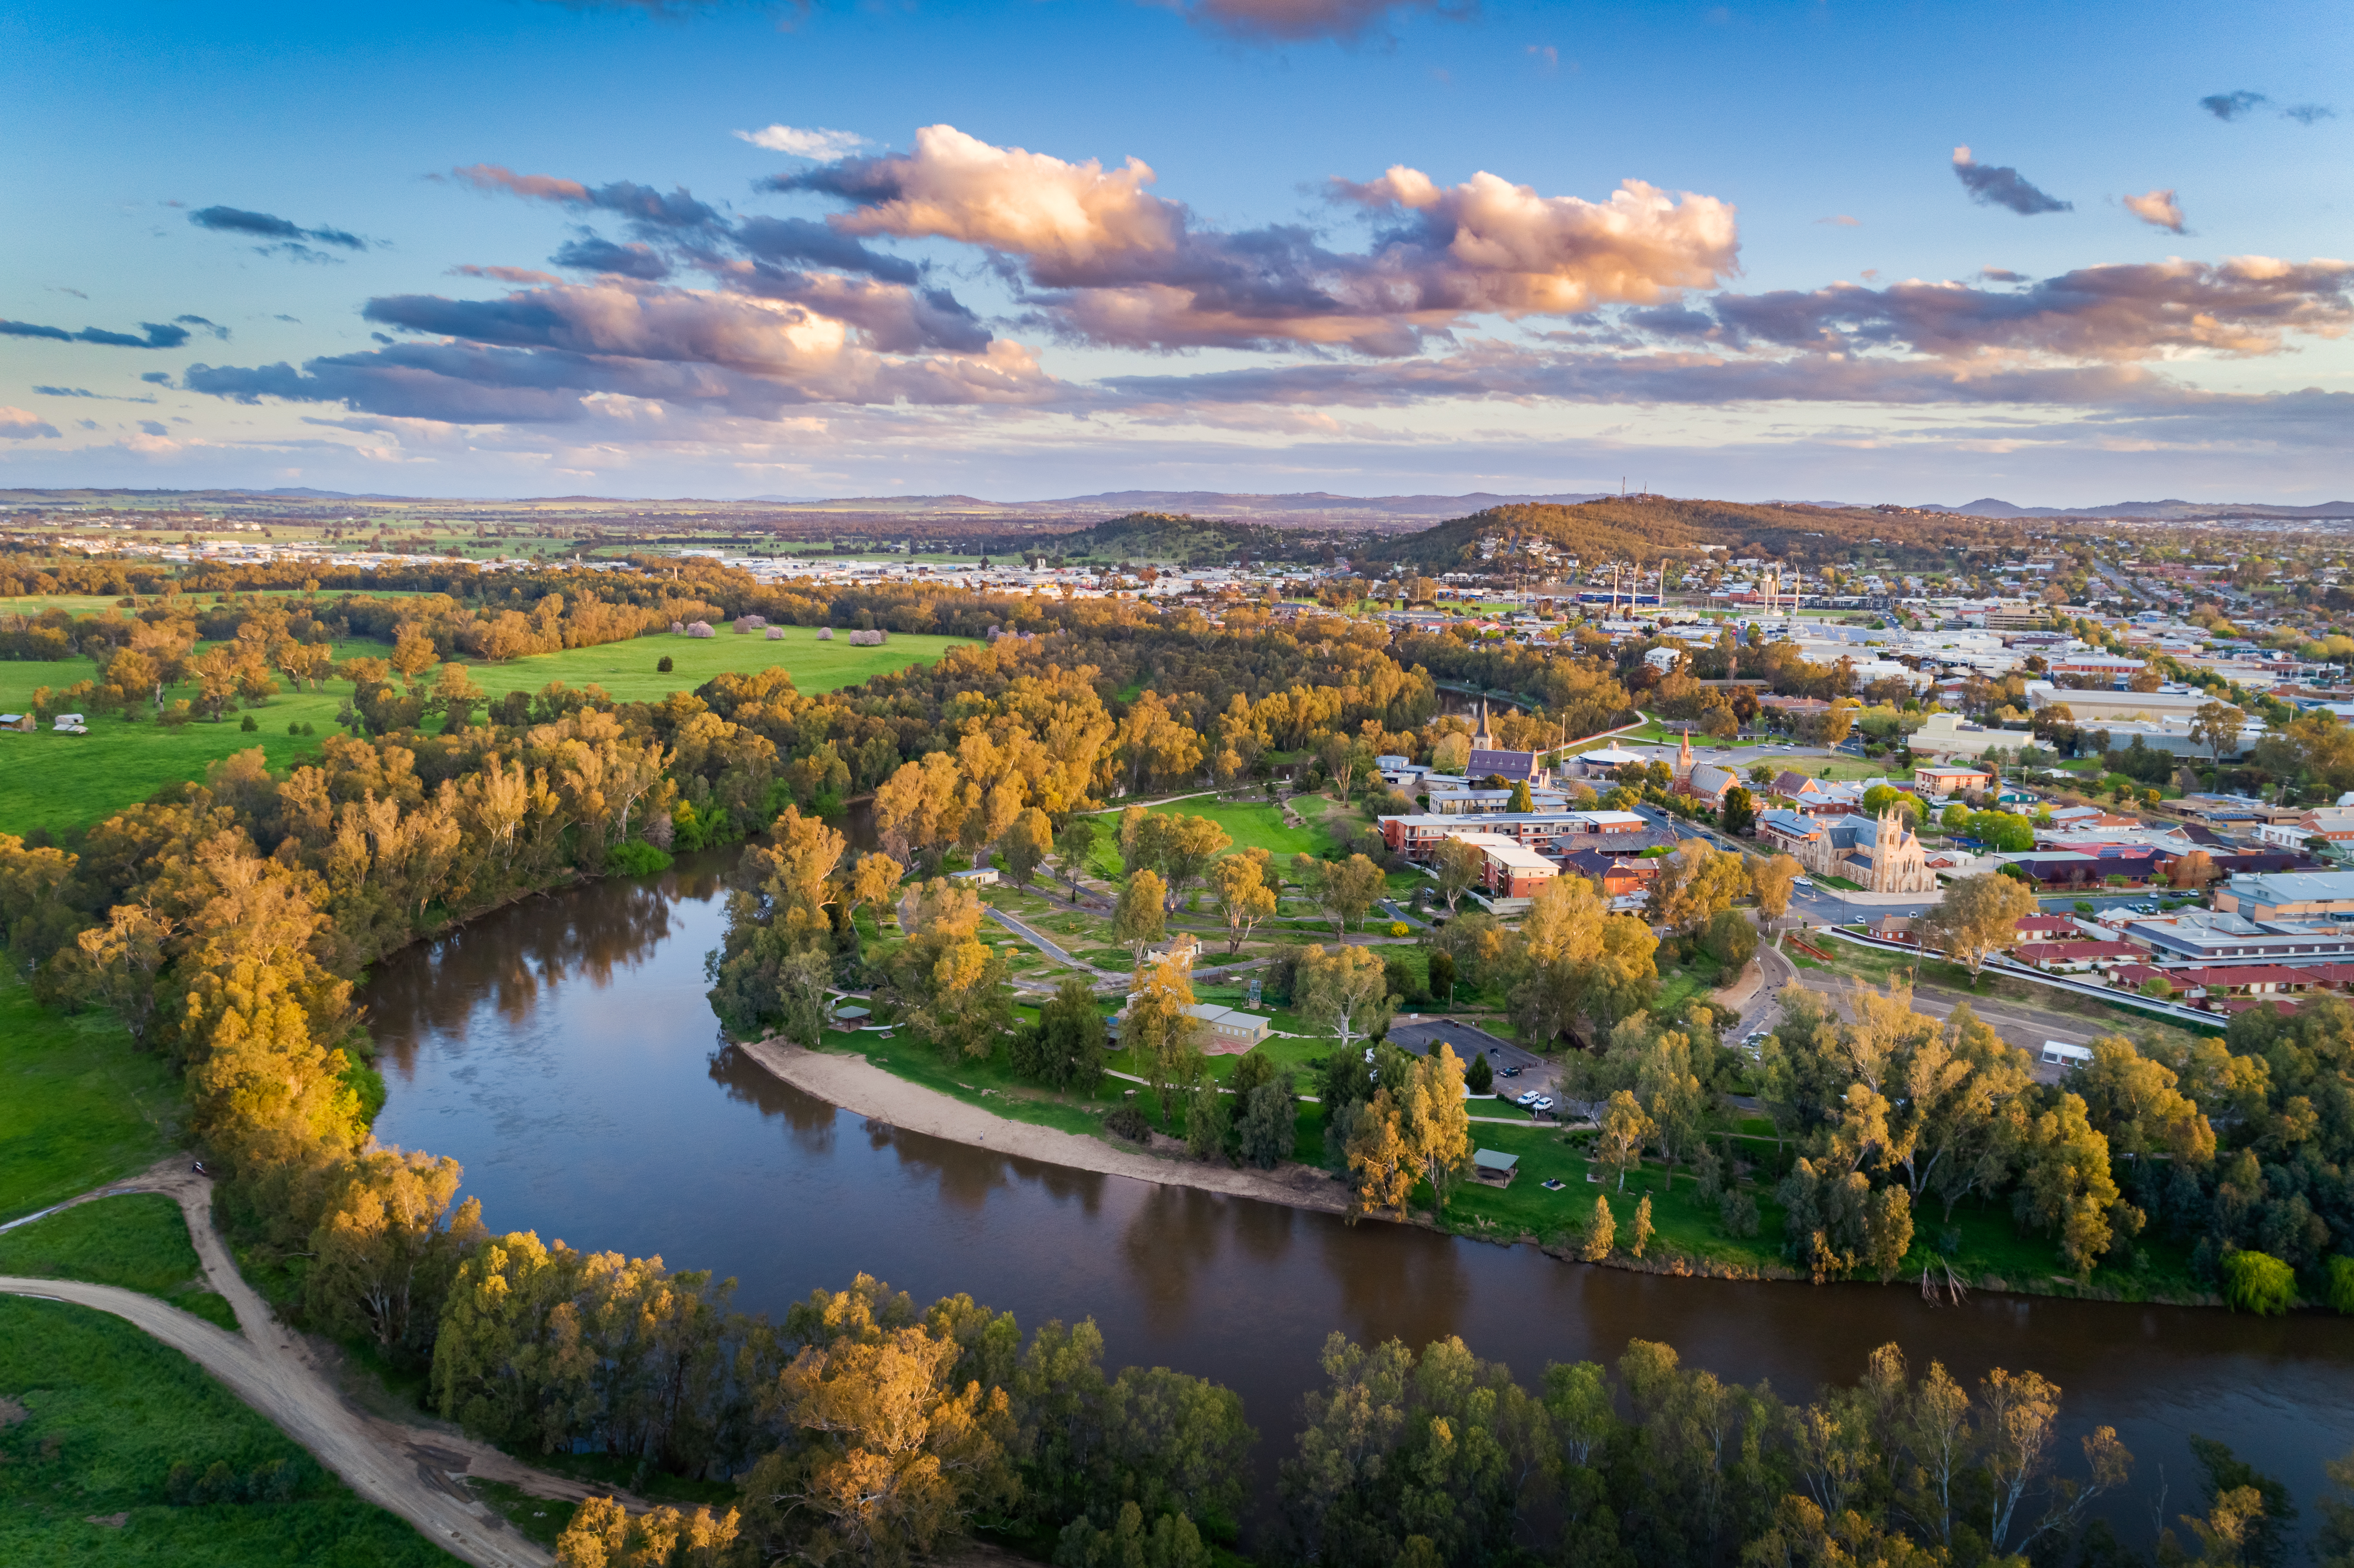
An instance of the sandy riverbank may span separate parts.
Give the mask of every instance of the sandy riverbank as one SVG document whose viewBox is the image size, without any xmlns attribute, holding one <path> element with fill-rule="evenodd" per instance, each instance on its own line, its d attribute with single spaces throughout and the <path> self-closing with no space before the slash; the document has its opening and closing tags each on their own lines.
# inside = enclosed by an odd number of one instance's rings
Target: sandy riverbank
<svg viewBox="0 0 2354 1568">
<path fill-rule="evenodd" d="M 1344 1190 L 1323 1172 L 1291 1164 L 1268 1171 L 1220 1168 L 1182 1157 L 1159 1156 L 1119 1147 L 1108 1141 L 1014 1120 L 897 1077 L 856 1055 L 811 1052 L 775 1039 L 743 1044 L 738 1048 L 781 1080 L 830 1103 L 889 1126 L 1051 1164 L 1334 1213 L 1346 1211 Z"/>
</svg>

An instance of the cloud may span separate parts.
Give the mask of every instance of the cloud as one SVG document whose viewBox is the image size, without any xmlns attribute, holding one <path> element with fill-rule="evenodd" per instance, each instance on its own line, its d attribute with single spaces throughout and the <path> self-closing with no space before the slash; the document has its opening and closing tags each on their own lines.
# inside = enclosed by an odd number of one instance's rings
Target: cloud
<svg viewBox="0 0 2354 1568">
<path fill-rule="evenodd" d="M 845 271 L 863 273 L 882 281 L 913 285 L 920 277 L 919 269 L 912 261 L 877 252 L 823 224 L 806 219 L 756 217 L 743 220 L 734 231 L 734 242 L 749 254 L 769 261 L 804 261 Z"/>
<path fill-rule="evenodd" d="M 162 386 L 168 386 L 172 383 L 169 372 L 148 372 L 141 374 L 140 380 L 146 383 Z"/>
<path fill-rule="evenodd" d="M 1426 12 L 1450 18 L 1467 17 L 1476 12 L 1476 4 L 1450 0 L 1172 0 L 1190 23 L 1245 40 L 1264 43 L 1358 39 L 1379 30 L 1394 16 Z"/>
<path fill-rule="evenodd" d="M 2124 362 L 2201 352 L 2236 358 L 2282 353 L 2292 334 L 2334 339 L 2354 328 L 2354 263 L 2318 259 L 2301 263 L 2247 256 L 2212 264 L 2181 260 L 2090 267 L 1999 291 L 1953 282 L 1908 281 L 1876 290 L 1843 283 L 1815 291 L 1717 296 L 1707 303 L 1714 325 L 1698 330 L 1638 321 L 1658 336 L 1709 340 L 1738 352 L 1760 345 L 1843 355 L 1893 350 L 1988 365 L 2026 356 L 2082 361 Z"/>
<path fill-rule="evenodd" d="M 124 347 L 155 349 L 177 348 L 187 342 L 191 334 L 186 326 L 174 323 L 140 323 L 144 337 L 90 326 L 72 333 L 52 326 L 0 319 L 0 335 Z M 201 318 L 184 317 L 180 320 L 202 322 Z"/>
<path fill-rule="evenodd" d="M 124 397 L 118 395 L 101 394 L 86 388 L 47 385 L 36 385 L 31 388 L 37 394 L 52 397 L 100 400 L 111 400 L 150 404 L 156 400 L 151 396 L 140 397 Z M 168 375 L 163 377 L 168 382 Z"/>
<path fill-rule="evenodd" d="M 1956 147 L 1953 156 L 1953 169 L 1975 202 L 1987 206 L 1999 206 L 2023 216 L 2073 210 L 2073 203 L 2052 196 L 2020 175 L 2014 167 L 1976 164 L 1967 145 Z"/>
<path fill-rule="evenodd" d="M 2241 118 L 2269 101 L 2264 94 L 2248 90 L 2240 90 L 2230 92 L 2209 95 L 2199 100 L 2200 105 L 2217 119 L 2227 122 Z"/>
<path fill-rule="evenodd" d="M 1849 215 L 1840 214 L 1825 217 L 1814 220 L 1815 224 L 1847 228 L 1860 227 L 1860 220 Z"/>
<path fill-rule="evenodd" d="M 2142 221 L 2179 235 L 2184 232 L 2184 216 L 2172 187 L 2121 198 L 2125 207 Z"/>
<path fill-rule="evenodd" d="M 990 338 L 967 313 L 961 334 L 943 328 L 959 312 L 953 302 L 877 282 L 801 277 L 803 297 L 792 300 L 648 285 L 610 276 L 591 284 L 560 284 L 481 302 L 408 294 L 369 300 L 363 318 L 395 331 L 431 335 L 439 342 L 392 342 L 380 350 L 249 368 L 192 366 L 184 377 L 187 389 L 253 403 L 265 397 L 344 404 L 357 412 L 465 423 L 541 422 L 581 419 L 604 398 L 632 398 L 683 410 L 707 410 L 767 418 L 807 404 L 1013 405 L 1051 400 L 1073 390 L 1045 375 L 1022 345 Z M 951 335 L 968 347 L 941 345 Z"/>
<path fill-rule="evenodd" d="M 670 275 L 671 264 L 659 251 L 643 243 L 618 244 L 589 233 L 565 245 L 550 259 L 553 265 L 568 269 L 616 274 L 647 281 L 659 281 Z"/>
<path fill-rule="evenodd" d="M 826 160 L 838 159 L 868 144 L 867 139 L 854 132 L 840 130 L 795 128 L 779 123 L 756 131 L 737 130 L 731 132 L 735 137 L 764 149 L 806 158 Z"/>
<path fill-rule="evenodd" d="M 481 266 L 471 264 L 461 264 L 449 269 L 451 275 L 471 277 L 518 284 L 539 283 L 555 283 L 561 281 L 556 275 L 536 270 L 500 266 Z"/>
<path fill-rule="evenodd" d="M 332 261 L 341 260 L 303 242 L 309 241 L 355 251 L 364 251 L 368 241 L 345 230 L 326 227 L 305 228 L 277 216 L 218 206 L 190 211 L 189 221 L 197 227 L 215 231 L 268 239 L 274 243 L 254 247 L 258 253 L 309 261 Z"/>
<path fill-rule="evenodd" d="M 497 164 L 481 164 L 451 170 L 452 177 L 486 193 L 500 193 L 579 208 L 607 211 L 624 218 L 641 238 L 720 228 L 725 224 L 718 211 L 679 186 L 668 194 L 628 181 L 615 181 L 594 188 L 578 181 L 546 175 L 519 175 Z"/>
<path fill-rule="evenodd" d="M 227 341 L 230 335 L 229 329 L 198 315 L 191 314 L 183 314 L 174 318 L 175 323 L 195 328 L 219 341 Z"/>
<path fill-rule="evenodd" d="M 2320 121 L 2337 117 L 2334 109 L 2324 105 L 2308 103 L 2285 107 L 2282 111 L 2284 116 L 2308 127 Z"/>
<path fill-rule="evenodd" d="M 139 428 L 146 434 L 157 437 L 168 437 L 169 431 L 166 426 L 158 421 L 149 419 L 139 421 Z"/>
<path fill-rule="evenodd" d="M 1134 156 L 1117 169 L 988 143 L 944 124 L 920 129 L 908 154 L 848 159 L 766 182 L 767 189 L 832 195 L 851 206 L 828 222 L 841 235 L 945 238 L 984 248 L 1016 264 L 1036 317 L 1063 336 L 1098 344 L 1161 348 L 1306 344 L 1401 355 L 1473 313 L 1578 313 L 1606 302 L 1651 303 L 1683 289 L 1710 286 L 1738 268 L 1735 215 L 1729 204 L 1628 181 L 1605 202 L 1547 196 L 1485 173 L 1449 188 L 1402 165 L 1366 184 L 1332 181 L 1331 199 L 1359 208 L 1378 230 L 1368 252 L 1335 253 L 1297 226 L 1226 233 L 1197 228 L 1186 206 L 1151 194 L 1154 171 Z"/>
<path fill-rule="evenodd" d="M 31 412 L 12 407 L 0 406 L 0 440 L 57 439 L 61 436 L 58 429 Z"/>
</svg>

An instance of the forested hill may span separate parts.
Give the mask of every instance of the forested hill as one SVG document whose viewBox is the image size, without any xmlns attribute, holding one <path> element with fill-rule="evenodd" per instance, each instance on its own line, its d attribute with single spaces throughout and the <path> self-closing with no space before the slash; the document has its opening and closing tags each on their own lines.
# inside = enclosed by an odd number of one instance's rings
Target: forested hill
<svg viewBox="0 0 2354 1568">
<path fill-rule="evenodd" d="M 1141 511 L 1108 520 L 1077 532 L 1044 537 L 1034 534 L 1007 544 L 1006 549 L 1045 550 L 1070 562 L 1159 562 L 1223 564 L 1241 558 L 1280 559 L 1314 558 L 1337 540 L 1341 554 L 1362 535 L 1354 530 L 1302 529 L 1202 519 Z"/>
<path fill-rule="evenodd" d="M 1519 504 L 1492 508 L 1372 547 L 1370 558 L 1434 570 L 1453 569 L 1481 561 L 1485 542 L 1543 541 L 1564 556 L 1586 562 L 1657 556 L 1664 550 L 1718 545 L 1733 554 L 1797 561 L 1851 560 L 1857 546 L 1877 542 L 1900 564 L 1945 560 L 1956 551 L 2012 546 L 2024 535 L 2020 524 L 2007 520 L 1910 514 L 1896 517 L 1869 510 L 1642 497 L 1611 497 L 1574 505 Z"/>
</svg>

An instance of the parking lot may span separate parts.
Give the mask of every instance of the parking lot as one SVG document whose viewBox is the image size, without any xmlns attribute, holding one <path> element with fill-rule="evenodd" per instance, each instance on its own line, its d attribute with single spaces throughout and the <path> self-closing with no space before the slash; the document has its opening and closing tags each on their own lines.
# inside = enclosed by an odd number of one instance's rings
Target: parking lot
<svg viewBox="0 0 2354 1568">
<path fill-rule="evenodd" d="M 1426 1054 L 1434 1044 L 1446 1043 L 1467 1063 L 1473 1054 L 1485 1054 L 1496 1075 L 1492 1091 L 1500 1097 L 1498 1112 L 1511 1108 L 1511 1102 L 1523 1093 L 1553 1093 L 1553 1065 L 1518 1044 L 1468 1024 L 1444 1019 L 1408 1019 L 1394 1023 L 1387 1036 L 1391 1042 L 1416 1054 Z"/>
</svg>

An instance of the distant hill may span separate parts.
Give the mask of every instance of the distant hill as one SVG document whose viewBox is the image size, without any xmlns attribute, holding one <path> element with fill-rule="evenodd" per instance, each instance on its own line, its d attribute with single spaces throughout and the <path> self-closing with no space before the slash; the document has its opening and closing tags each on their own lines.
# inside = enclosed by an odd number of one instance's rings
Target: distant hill
<svg viewBox="0 0 2354 1568">
<path fill-rule="evenodd" d="M 1543 542 L 1561 556 L 1590 562 L 1613 558 L 1656 557 L 1664 552 L 1718 546 L 1735 558 L 1746 556 L 1803 561 L 1850 557 L 1858 545 L 1876 542 L 1901 562 L 1914 554 L 1942 556 L 1947 549 L 2010 542 L 2017 531 L 1999 521 L 1946 517 L 1893 517 L 1870 510 L 1639 497 L 1608 497 L 1575 505 L 1518 504 L 1490 508 L 1415 534 L 1368 545 L 1366 557 L 1434 572 L 1469 568 L 1510 552 L 1514 540 Z"/>
<path fill-rule="evenodd" d="M 1074 532 L 1015 536 L 997 547 L 1009 551 L 1035 550 L 1074 562 L 1194 562 L 1224 564 L 1240 557 L 1287 558 L 1308 547 L 1313 536 L 1302 530 L 1139 511 Z"/>
</svg>

